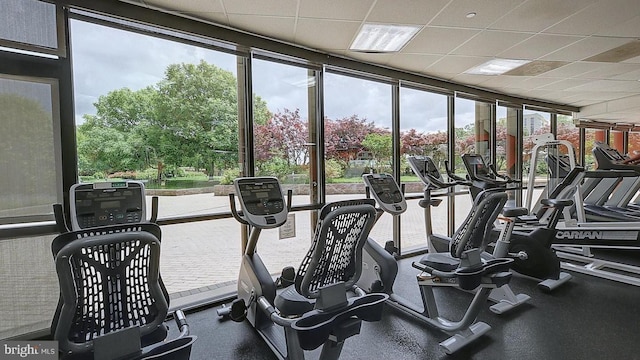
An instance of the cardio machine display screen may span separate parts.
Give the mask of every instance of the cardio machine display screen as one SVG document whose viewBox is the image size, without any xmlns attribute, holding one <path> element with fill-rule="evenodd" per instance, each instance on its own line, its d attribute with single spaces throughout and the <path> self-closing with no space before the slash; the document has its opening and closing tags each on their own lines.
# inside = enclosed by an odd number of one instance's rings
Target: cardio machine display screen
<svg viewBox="0 0 640 360">
<path fill-rule="evenodd" d="M 372 191 L 374 191 L 381 202 L 389 204 L 402 202 L 403 198 L 402 194 L 399 189 L 392 177 L 382 177 L 378 178 L 374 177 L 370 177 L 369 181 Z"/>
<path fill-rule="evenodd" d="M 476 175 L 487 177 L 489 174 L 486 168 L 484 161 L 481 156 L 472 155 L 465 158 L 468 159 L 464 162 L 468 165 L 467 166 L 469 172 Z"/>
<path fill-rule="evenodd" d="M 256 182 L 252 183 L 239 183 L 238 185 L 244 206 L 243 210 L 244 210 L 254 215 L 266 215 L 279 213 L 283 210 L 284 206 L 283 196 L 277 183 L 273 182 Z"/>
<path fill-rule="evenodd" d="M 119 186 L 105 187 L 95 187 L 91 184 L 78 184 L 73 186 L 71 190 L 71 197 L 73 201 L 71 204 L 72 226 L 74 230 L 84 229 L 96 227 L 128 223 L 138 223 L 144 221 L 146 204 L 143 186 L 136 183 L 130 183 L 123 187 Z"/>
</svg>

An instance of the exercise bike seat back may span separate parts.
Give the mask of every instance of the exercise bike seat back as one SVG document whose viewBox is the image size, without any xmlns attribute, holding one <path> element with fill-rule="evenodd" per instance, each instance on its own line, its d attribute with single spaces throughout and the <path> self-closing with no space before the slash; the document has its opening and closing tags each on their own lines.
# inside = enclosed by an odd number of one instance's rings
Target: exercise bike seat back
<svg viewBox="0 0 640 360">
<path fill-rule="evenodd" d="M 511 259 L 494 259 L 487 262 L 481 262 L 479 255 L 486 248 L 490 241 L 491 229 L 507 200 L 507 194 L 503 192 L 482 191 L 476 198 L 469 214 L 451 239 L 449 253 L 432 253 L 426 255 L 418 262 L 439 272 L 448 273 L 459 278 L 460 286 L 465 289 L 473 289 L 481 283 L 481 277 L 487 274 L 501 272 L 508 270 Z M 472 249 L 477 258 L 463 264 L 462 260 L 470 260 L 464 258 L 470 256 Z"/>
<path fill-rule="evenodd" d="M 191 336 L 182 336 L 169 342 L 163 342 L 168 334 L 164 322 L 168 314 L 169 298 L 159 274 L 160 248 L 160 228 L 153 223 L 119 225 L 63 233 L 54 239 L 52 246 L 61 292 L 61 299 L 52 324 L 52 332 L 59 345 L 63 358 L 101 360 L 120 358 L 129 359 L 188 359 L 192 345 L 196 338 Z"/>
<path fill-rule="evenodd" d="M 380 319 L 383 305 L 388 296 L 384 294 L 372 294 L 346 299 L 346 292 L 352 289 L 360 276 L 362 269 L 362 248 L 375 221 L 376 213 L 372 200 L 367 199 L 334 203 L 325 205 L 320 213 L 313 241 L 297 272 L 294 284 L 282 292 L 276 299 L 275 303 L 279 311 L 284 315 L 301 317 L 292 326 L 298 333 L 301 347 L 306 350 L 314 349 L 323 344 L 332 333 L 346 323 L 357 321 L 376 321 Z M 323 299 L 323 289 L 332 288 L 337 292 L 342 293 L 344 300 L 333 305 Z"/>
<path fill-rule="evenodd" d="M 319 222 L 312 245 L 303 260 L 298 270 L 295 283 L 297 292 L 308 298 L 317 298 L 319 294 L 319 288 L 339 282 L 344 282 L 345 289 L 350 289 L 359 278 L 362 270 L 362 247 L 375 221 L 376 213 L 372 204 L 365 204 L 363 200 L 359 200 L 364 204 L 356 204 L 350 201 L 330 204 L 322 209 L 319 216 Z"/>
</svg>

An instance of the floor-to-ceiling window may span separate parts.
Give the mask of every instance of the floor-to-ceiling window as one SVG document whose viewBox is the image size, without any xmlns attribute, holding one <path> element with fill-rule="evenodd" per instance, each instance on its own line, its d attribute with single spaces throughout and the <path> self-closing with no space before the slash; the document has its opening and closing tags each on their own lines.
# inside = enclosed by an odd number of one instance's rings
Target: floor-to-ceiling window
<svg viewBox="0 0 640 360">
<path fill-rule="evenodd" d="M 313 203 L 317 189 L 314 179 L 316 166 L 315 155 L 316 142 L 314 127 L 316 123 L 316 107 L 314 106 L 316 97 L 316 70 L 267 60 L 254 58 L 252 64 L 252 83 L 254 95 L 253 120 L 255 174 L 261 176 L 274 176 L 280 179 L 284 191 L 293 190 L 293 205 L 308 205 Z M 295 228 L 295 234 L 283 234 L 279 229 L 263 230 L 257 250 L 270 272 L 276 273 L 286 266 L 298 266 L 309 248 L 314 228 L 309 211 L 289 213 L 290 228 Z"/>
<path fill-rule="evenodd" d="M 401 242 L 403 254 L 413 248 L 426 246 L 424 210 L 418 205 L 425 186 L 411 170 L 406 160 L 408 156 L 427 156 L 432 159 L 445 179 L 447 178 L 445 164 L 448 158 L 448 150 L 447 124 L 448 112 L 447 107 L 448 95 L 428 91 L 422 89 L 403 86 L 400 92 L 400 129 L 401 151 L 400 163 L 401 179 L 405 186 L 406 195 L 414 198 L 407 201 L 408 210 L 401 218 Z M 432 196 L 438 196 L 442 201 L 440 205 L 431 209 L 432 214 L 431 219 L 434 233 L 447 235 L 448 231 L 447 227 L 448 205 L 447 196 L 440 196 L 447 193 L 447 189 L 432 191 Z"/>
<path fill-rule="evenodd" d="M 375 81 L 333 72 L 326 72 L 324 78 L 324 121 L 326 202 L 364 197 L 365 187 L 361 177 L 365 173 L 393 173 L 392 122 L 392 86 L 388 83 Z M 381 243 L 392 240 L 392 217 L 386 213 L 380 219 L 372 231 L 372 236 Z"/>
<path fill-rule="evenodd" d="M 239 154 L 237 62 L 235 55 L 174 41 L 79 20 L 70 20 L 70 29 L 74 78 L 77 136 L 78 168 L 81 182 L 88 182 L 130 179 L 145 182 L 148 196 L 159 195 L 159 219 L 229 212 L 228 185 L 239 173 Z M 232 218 L 219 220 L 163 226 L 161 269 L 166 286 L 171 294 L 236 279 L 239 265 L 240 253 L 240 227 Z"/>
<path fill-rule="evenodd" d="M 584 146 L 585 152 L 585 161 L 584 166 L 586 170 L 595 170 L 597 166 L 593 153 L 593 149 L 596 142 L 606 143 L 607 135 L 607 130 L 603 129 L 598 129 L 586 128 L 585 131 L 585 142 Z"/>
<path fill-rule="evenodd" d="M 495 166 L 498 173 L 508 176 L 513 179 L 520 179 L 519 169 L 522 161 L 519 150 L 518 133 L 519 114 L 521 113 L 521 107 L 496 106 L 496 116 L 495 135 L 496 147 Z M 517 204 L 518 191 L 508 191 L 509 199 L 508 205 L 513 206 Z"/>
<path fill-rule="evenodd" d="M 461 158 L 463 154 L 477 154 L 481 155 L 487 164 L 492 163 L 491 149 L 492 117 L 493 108 L 496 106 L 487 102 L 470 100 L 463 97 L 455 97 L 455 110 L 454 125 L 455 137 L 454 152 L 455 156 L 453 169 L 456 174 L 465 178 L 467 174 Z M 464 220 L 471 208 L 472 202 L 471 196 L 467 194 L 459 194 L 455 196 L 455 227 L 457 228 Z"/>
</svg>

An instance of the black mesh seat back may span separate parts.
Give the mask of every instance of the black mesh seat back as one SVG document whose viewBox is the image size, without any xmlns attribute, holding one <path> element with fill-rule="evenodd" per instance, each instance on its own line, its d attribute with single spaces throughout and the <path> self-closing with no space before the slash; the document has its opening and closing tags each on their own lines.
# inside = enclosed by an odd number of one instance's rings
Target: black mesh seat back
<svg viewBox="0 0 640 360">
<path fill-rule="evenodd" d="M 371 203 L 355 205 L 347 205 L 343 204 L 328 204 L 323 207 L 313 241 L 309 250 L 298 269 L 295 282 L 296 290 L 302 295 L 308 298 L 317 298 L 319 295 L 318 291 L 322 287 L 344 281 L 346 290 L 351 288 L 357 281 L 360 276 L 362 268 L 362 248 L 375 221 L 376 211 Z"/>
<path fill-rule="evenodd" d="M 52 252 L 54 259 L 63 247 L 73 241 L 87 237 L 106 234 L 139 231 L 144 231 L 150 233 L 161 241 L 161 229 L 156 223 L 138 223 L 136 224 L 123 224 L 79 230 L 62 234 L 56 237 L 52 243 Z M 55 332 L 62 304 L 62 294 L 60 297 L 51 325 L 51 334 Z M 167 303 L 169 303 L 169 294 L 160 277 L 160 284 Z M 159 334 L 158 336 L 163 340 L 166 334 Z M 150 340 L 154 342 L 158 340 Z M 145 343 L 145 338 L 142 342 Z"/>
<path fill-rule="evenodd" d="M 456 258 L 460 258 L 463 252 L 470 249 L 477 248 L 483 251 L 489 243 L 491 237 L 491 233 L 494 223 L 507 200 L 507 194 L 504 192 L 485 192 L 480 193 L 475 199 L 470 212 L 465 219 L 452 238 L 450 249 L 451 255 Z"/>
<path fill-rule="evenodd" d="M 341 207 L 359 205 L 370 205 L 375 207 L 375 200 L 373 199 L 363 198 L 365 199 L 355 199 L 339 201 L 329 203 L 322 207 L 320 212 L 318 225 L 322 224 L 320 221 L 326 217 L 329 213 Z"/>
<path fill-rule="evenodd" d="M 161 286 L 159 274 L 160 240 L 148 231 L 131 231 L 88 236 L 69 242 L 58 251 L 55 261 L 62 295 L 62 305 L 55 327 L 54 338 L 59 341 L 60 349 L 77 353 L 92 351 L 93 339 L 121 329 L 139 326 L 141 337 L 150 334 L 162 327 L 168 311 L 168 302 Z M 55 239 L 54 243 L 61 237 L 67 237 L 70 233 L 61 235 Z"/>
</svg>

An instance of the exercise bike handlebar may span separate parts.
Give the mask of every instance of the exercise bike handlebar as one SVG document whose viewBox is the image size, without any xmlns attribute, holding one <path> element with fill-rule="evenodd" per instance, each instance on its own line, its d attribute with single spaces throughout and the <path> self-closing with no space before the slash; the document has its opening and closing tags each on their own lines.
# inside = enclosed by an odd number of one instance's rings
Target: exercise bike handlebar
<svg viewBox="0 0 640 360">
<path fill-rule="evenodd" d="M 450 179 L 454 180 L 449 187 L 452 187 L 453 185 L 471 185 L 471 183 L 469 180 L 459 176 L 455 174 L 451 168 L 450 169 L 449 163 L 446 159 L 444 162 L 445 164 L 445 168 L 447 175 Z"/>
</svg>

